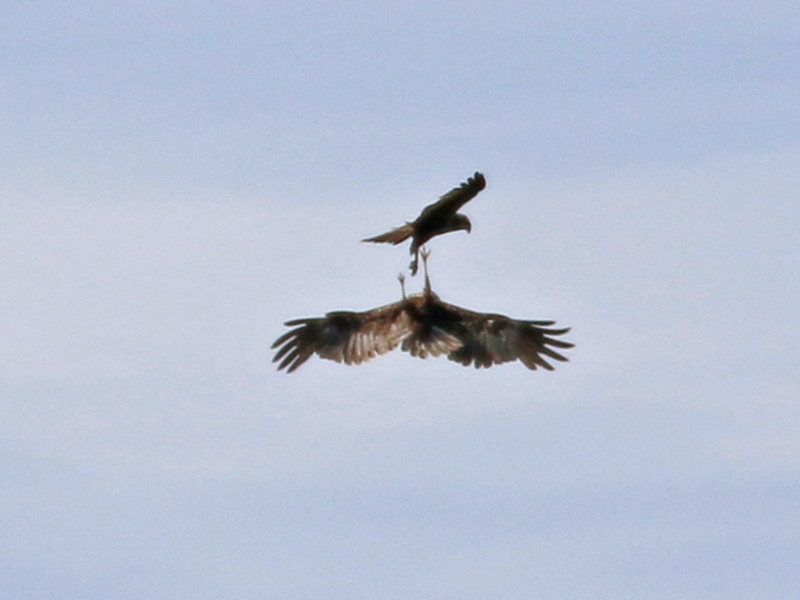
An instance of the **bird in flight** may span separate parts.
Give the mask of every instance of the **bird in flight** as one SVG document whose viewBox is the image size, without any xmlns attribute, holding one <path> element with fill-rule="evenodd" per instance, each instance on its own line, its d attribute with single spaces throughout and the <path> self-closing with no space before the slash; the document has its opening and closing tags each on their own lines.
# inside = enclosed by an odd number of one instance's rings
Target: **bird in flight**
<svg viewBox="0 0 800 600">
<path fill-rule="evenodd" d="M 422 250 L 425 272 L 424 292 L 406 297 L 404 287 L 402 301 L 362 312 L 339 311 L 331 312 L 320 318 L 304 318 L 287 321 L 285 325 L 294 328 L 280 336 L 271 346 L 277 350 L 272 362 L 279 362 L 278 370 L 287 369 L 288 374 L 295 371 L 315 353 L 321 358 L 356 366 L 397 348 L 421 358 L 444 355 L 449 359 L 465 366 L 473 365 L 478 368 L 519 360 L 528 368 L 554 370 L 549 361 L 568 361 L 557 349 L 569 349 L 575 345 L 555 338 L 568 332 L 569 328 L 552 329 L 553 321 L 517 320 L 498 314 L 476 312 L 443 302 L 432 290 L 427 271 L 428 252 Z M 400 274 L 401 286 L 405 278 Z"/>
<path fill-rule="evenodd" d="M 414 258 L 410 265 L 411 274 L 416 275 L 418 268 L 419 252 L 422 245 L 435 236 L 462 229 L 471 232 L 471 223 L 467 216 L 457 212 L 464 204 L 476 196 L 486 185 L 485 177 L 480 172 L 476 172 L 468 180 L 445 194 L 436 202 L 425 207 L 416 219 L 390 231 L 361 241 L 366 242 L 399 244 L 411 237 L 410 253 Z"/>
</svg>

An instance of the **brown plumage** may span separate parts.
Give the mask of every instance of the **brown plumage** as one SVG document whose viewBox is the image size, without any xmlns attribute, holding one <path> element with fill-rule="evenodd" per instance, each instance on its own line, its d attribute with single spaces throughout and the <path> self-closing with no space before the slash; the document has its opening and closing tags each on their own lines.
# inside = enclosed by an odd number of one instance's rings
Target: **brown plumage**
<svg viewBox="0 0 800 600">
<path fill-rule="evenodd" d="M 459 186 L 446 193 L 436 202 L 425 207 L 415 220 L 381 235 L 361 240 L 366 242 L 399 244 L 411 237 L 410 252 L 414 257 L 410 266 L 412 275 L 416 274 L 418 266 L 419 250 L 421 246 L 435 236 L 452 231 L 464 229 L 471 233 L 471 223 L 466 216 L 457 212 L 464 204 L 476 196 L 479 192 L 485 188 L 486 181 L 482 173 L 476 172 L 473 176 Z"/>
<path fill-rule="evenodd" d="M 552 329 L 553 321 L 519 321 L 502 315 L 475 312 L 443 302 L 431 289 L 426 269 L 424 292 L 407 297 L 404 292 L 402 301 L 363 312 L 336 311 L 321 318 L 307 318 L 288 321 L 284 324 L 294 328 L 280 336 L 271 347 L 277 350 L 272 362 L 281 361 L 277 368 L 293 372 L 315 353 L 322 358 L 356 365 L 388 352 L 400 346 L 402 350 L 419 357 L 446 355 L 449 359 L 466 366 L 472 364 L 478 368 L 519 360 L 532 371 L 540 367 L 552 371 L 554 367 L 547 360 L 565 361 L 569 360 L 555 350 L 572 348 L 574 344 L 553 338 L 568 333 L 569 328 Z M 427 253 L 423 252 L 423 260 L 427 260 Z"/>
</svg>

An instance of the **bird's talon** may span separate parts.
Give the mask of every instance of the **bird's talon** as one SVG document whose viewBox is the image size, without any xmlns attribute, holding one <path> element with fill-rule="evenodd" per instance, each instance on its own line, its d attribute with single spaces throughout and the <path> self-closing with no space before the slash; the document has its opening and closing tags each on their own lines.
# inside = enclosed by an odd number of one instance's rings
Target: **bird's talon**
<svg viewBox="0 0 800 600">
<path fill-rule="evenodd" d="M 400 283 L 401 286 L 402 296 L 403 299 L 406 299 L 405 285 L 405 276 L 402 272 L 398 274 L 398 279 Z"/>
</svg>

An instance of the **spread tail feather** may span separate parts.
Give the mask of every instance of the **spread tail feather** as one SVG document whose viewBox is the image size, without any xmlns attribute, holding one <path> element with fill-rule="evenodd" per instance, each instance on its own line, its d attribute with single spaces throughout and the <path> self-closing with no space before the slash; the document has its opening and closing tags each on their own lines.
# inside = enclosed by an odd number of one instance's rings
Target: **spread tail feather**
<svg viewBox="0 0 800 600">
<path fill-rule="evenodd" d="M 410 224 L 406 224 L 383 234 L 369 238 L 363 239 L 362 242 L 385 243 L 390 243 L 396 245 L 404 241 L 413 235 L 413 229 Z"/>
</svg>

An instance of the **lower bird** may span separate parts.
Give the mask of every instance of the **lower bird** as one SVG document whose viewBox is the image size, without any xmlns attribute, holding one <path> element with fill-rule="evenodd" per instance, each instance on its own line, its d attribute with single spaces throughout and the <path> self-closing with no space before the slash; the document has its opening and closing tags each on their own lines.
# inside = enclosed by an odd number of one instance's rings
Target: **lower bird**
<svg viewBox="0 0 800 600">
<path fill-rule="evenodd" d="M 402 301 L 362 312 L 339 311 L 331 312 L 320 318 L 306 318 L 287 321 L 285 325 L 294 328 L 280 336 L 271 346 L 277 350 L 272 362 L 280 362 L 277 369 L 292 373 L 316 353 L 319 357 L 350 365 L 357 365 L 399 347 L 417 358 L 445 355 L 451 360 L 466 366 L 473 364 L 478 368 L 519 360 L 529 369 L 555 369 L 549 361 L 568 361 L 558 350 L 573 348 L 574 344 L 554 338 L 568 332 L 569 328 L 552 329 L 553 321 L 516 320 L 499 314 L 475 312 L 443 302 L 432 290 L 427 270 L 428 251 L 423 250 L 422 255 L 425 268 L 425 285 L 422 293 L 406 297 L 404 287 Z"/>
</svg>

